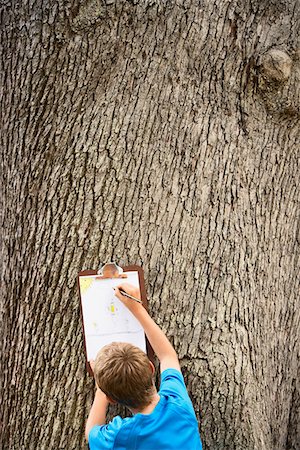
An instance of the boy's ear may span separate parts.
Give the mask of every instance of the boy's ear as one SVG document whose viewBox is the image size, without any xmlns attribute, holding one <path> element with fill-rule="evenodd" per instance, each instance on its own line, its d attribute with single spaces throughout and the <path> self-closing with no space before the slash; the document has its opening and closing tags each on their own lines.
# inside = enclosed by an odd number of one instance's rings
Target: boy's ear
<svg viewBox="0 0 300 450">
<path fill-rule="evenodd" d="M 152 362 L 149 360 L 149 364 L 153 375 L 155 374 L 155 368 Z"/>
</svg>

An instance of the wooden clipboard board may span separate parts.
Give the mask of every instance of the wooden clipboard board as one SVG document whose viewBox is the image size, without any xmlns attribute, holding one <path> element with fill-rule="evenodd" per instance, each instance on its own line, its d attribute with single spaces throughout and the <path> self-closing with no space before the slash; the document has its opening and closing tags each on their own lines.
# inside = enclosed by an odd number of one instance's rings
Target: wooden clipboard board
<svg viewBox="0 0 300 450">
<path fill-rule="evenodd" d="M 98 270 L 85 270 L 80 272 L 77 278 L 80 301 L 80 309 L 83 333 L 87 369 L 90 375 L 94 375 L 88 360 L 95 358 L 90 356 L 97 346 L 97 341 L 99 344 L 98 352 L 102 348 L 101 341 L 111 339 L 107 332 L 105 337 L 101 335 L 101 328 L 106 328 L 112 320 L 114 327 L 118 326 L 117 321 L 120 320 L 120 316 L 133 327 L 139 325 L 142 331 L 135 331 L 136 336 L 138 332 L 140 342 L 142 332 L 145 340 L 145 349 L 150 360 L 154 361 L 154 353 L 138 321 L 134 318 L 129 317 L 128 315 L 133 316 L 131 312 L 117 299 L 107 306 L 107 300 L 105 298 L 106 306 L 102 305 L 100 297 L 94 299 L 91 286 L 94 282 L 94 292 L 100 293 L 101 287 L 105 285 L 108 290 L 108 284 L 119 284 L 123 282 L 130 282 L 130 278 L 134 279 L 136 284 L 138 279 L 142 303 L 147 311 L 148 308 L 143 270 L 140 266 L 134 265 L 126 266 L 122 268 L 113 263 L 108 263 Z M 93 302 L 97 302 L 103 316 L 96 319 L 91 325 L 91 314 L 89 318 L 88 302 Z M 92 335 L 92 329 L 93 325 L 99 334 Z M 122 333 L 119 340 L 123 341 L 124 337 L 129 337 Z M 89 299 L 86 291 L 89 288 Z M 103 314 L 107 314 L 105 318 Z M 129 342 L 126 338 L 125 342 Z M 118 339 L 112 339 L 113 341 Z"/>
</svg>

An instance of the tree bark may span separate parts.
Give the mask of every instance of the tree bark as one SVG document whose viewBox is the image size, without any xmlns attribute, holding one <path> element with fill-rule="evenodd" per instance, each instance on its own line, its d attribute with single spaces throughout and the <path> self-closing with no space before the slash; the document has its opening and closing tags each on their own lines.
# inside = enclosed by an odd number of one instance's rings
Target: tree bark
<svg viewBox="0 0 300 450">
<path fill-rule="evenodd" d="M 83 429 L 93 395 L 92 382 L 86 373 L 76 280 L 77 273 L 112 259 L 122 265 L 141 264 L 144 268 L 151 314 L 169 336 L 179 354 L 185 379 L 198 417 L 204 449 L 289 450 L 300 449 L 299 392 L 299 205 L 300 191 L 299 148 L 300 88 L 299 3 L 295 0 L 257 1 L 139 0 L 43 1 L 30 2 L 25 0 L 21 3 L 4 1 L 1 6 L 1 250 L 1 328 L 3 336 L 0 364 L 2 398 L 0 447 L 4 450 L 35 449 L 85 449 Z"/>
</svg>

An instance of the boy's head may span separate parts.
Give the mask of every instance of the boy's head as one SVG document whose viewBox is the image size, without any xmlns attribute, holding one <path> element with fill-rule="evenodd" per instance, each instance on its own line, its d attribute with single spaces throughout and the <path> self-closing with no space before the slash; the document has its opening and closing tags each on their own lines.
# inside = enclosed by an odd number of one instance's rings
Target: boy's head
<svg viewBox="0 0 300 450">
<path fill-rule="evenodd" d="M 97 355 L 94 367 L 94 373 L 96 382 L 100 389 L 111 399 L 130 408 L 140 409 L 150 404 L 155 391 L 155 387 L 153 381 L 153 375 L 154 369 L 147 356 L 142 350 L 128 343 L 114 342 L 103 347 Z"/>
</svg>

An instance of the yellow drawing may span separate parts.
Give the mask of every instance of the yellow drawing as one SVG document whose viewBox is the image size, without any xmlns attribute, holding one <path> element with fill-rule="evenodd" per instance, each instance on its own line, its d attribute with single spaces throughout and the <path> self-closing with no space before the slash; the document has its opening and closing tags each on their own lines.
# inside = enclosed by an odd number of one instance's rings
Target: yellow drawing
<svg viewBox="0 0 300 450">
<path fill-rule="evenodd" d="M 93 282 L 95 280 L 91 277 L 80 277 L 79 280 L 80 285 L 80 289 L 82 294 L 86 292 L 89 288 Z"/>
<path fill-rule="evenodd" d="M 110 313 L 114 315 L 117 311 L 117 308 L 116 308 L 114 303 L 112 302 L 111 302 L 108 308 L 108 310 Z"/>
</svg>

